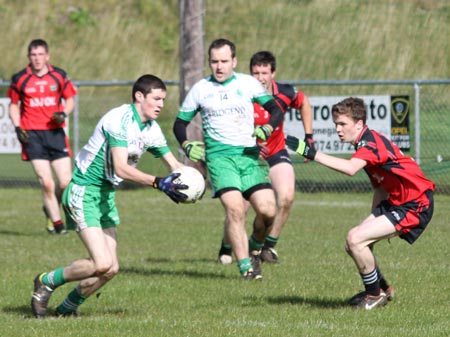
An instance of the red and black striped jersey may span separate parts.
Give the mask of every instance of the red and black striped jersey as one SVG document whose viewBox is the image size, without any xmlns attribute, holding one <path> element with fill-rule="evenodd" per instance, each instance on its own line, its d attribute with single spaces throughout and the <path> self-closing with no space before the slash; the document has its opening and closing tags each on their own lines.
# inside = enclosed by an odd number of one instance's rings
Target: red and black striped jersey
<svg viewBox="0 0 450 337">
<path fill-rule="evenodd" d="M 284 114 L 288 108 L 300 109 L 304 100 L 304 93 L 296 90 L 293 86 L 272 81 L 273 91 L 273 96 L 281 108 Z M 274 131 L 267 141 L 266 147 L 268 151 L 268 157 L 285 148 L 285 136 L 283 130 L 283 122 L 278 126 Z M 268 123 L 271 115 L 260 105 L 258 103 L 254 103 L 254 113 L 255 125 L 264 125 Z"/>
<path fill-rule="evenodd" d="M 11 100 L 11 104 L 20 104 L 20 109 L 21 113 L 20 124 L 21 128 L 27 130 L 46 130 L 65 127 L 65 123 L 61 124 L 57 124 L 51 120 L 53 113 L 63 111 L 63 104 L 62 99 L 66 99 L 76 95 L 77 91 L 73 84 L 68 78 L 65 71 L 61 69 L 48 64 L 48 73 L 40 77 L 32 73 L 31 67 L 29 66 L 12 76 L 11 84 L 8 90 L 8 96 Z"/>
<path fill-rule="evenodd" d="M 362 159 L 367 163 L 364 169 L 374 187 L 382 186 L 389 194 L 388 201 L 393 205 L 400 205 L 419 198 L 428 190 L 435 190 L 435 184 L 426 178 L 423 172 L 413 158 L 404 155 L 397 146 L 383 135 L 365 126 L 355 146 L 356 151 L 352 157 Z"/>
</svg>

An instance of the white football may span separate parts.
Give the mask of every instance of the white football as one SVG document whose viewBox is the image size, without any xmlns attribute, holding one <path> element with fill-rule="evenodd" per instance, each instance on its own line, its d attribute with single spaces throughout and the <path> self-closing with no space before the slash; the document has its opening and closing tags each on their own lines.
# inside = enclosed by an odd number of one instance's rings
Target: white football
<svg viewBox="0 0 450 337">
<path fill-rule="evenodd" d="M 193 203 L 200 199 L 203 195 L 205 191 L 205 181 L 202 174 L 196 169 L 192 167 L 186 166 L 177 169 L 172 172 L 175 173 L 182 173 L 178 178 L 174 180 L 174 183 L 180 184 L 184 184 L 188 186 L 188 189 L 178 190 L 187 195 L 188 197 L 184 203 Z"/>
</svg>

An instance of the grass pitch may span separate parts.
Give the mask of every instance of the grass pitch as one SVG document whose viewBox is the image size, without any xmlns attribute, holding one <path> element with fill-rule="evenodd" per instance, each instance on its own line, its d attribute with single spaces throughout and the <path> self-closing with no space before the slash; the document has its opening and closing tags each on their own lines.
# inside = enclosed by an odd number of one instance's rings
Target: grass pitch
<svg viewBox="0 0 450 337">
<path fill-rule="evenodd" d="M 113 280 L 80 307 L 81 318 L 35 320 L 32 316 L 30 305 L 33 278 L 38 273 L 69 264 L 73 260 L 87 255 L 75 232 L 66 237 L 50 236 L 45 232 L 39 189 L 1 189 L 0 194 L 0 245 L 1 249 L 0 308 L 0 336 L 109 336 L 259 336 L 450 336 L 450 309 L 448 305 L 450 297 L 449 239 L 450 197 L 437 194 L 434 218 L 422 237 L 412 246 L 399 239 L 378 243 L 375 250 L 382 271 L 396 289 L 396 299 L 385 307 L 370 312 L 353 310 L 346 305 L 348 298 L 363 288 L 358 273 L 343 248 L 347 231 L 369 213 L 371 195 L 365 194 L 297 194 L 293 211 L 277 247 L 281 260 L 278 265 L 263 265 L 263 282 L 245 282 L 239 275 L 236 265 L 222 266 L 215 262 L 222 234 L 223 211 L 218 201 L 209 199 L 208 192 L 203 201 L 193 205 L 176 205 L 161 193 L 151 190 L 119 191 L 117 197 L 122 223 L 119 229 L 119 252 L 121 271 Z M 76 284 L 67 284 L 55 291 L 48 309 L 53 310 Z"/>
</svg>

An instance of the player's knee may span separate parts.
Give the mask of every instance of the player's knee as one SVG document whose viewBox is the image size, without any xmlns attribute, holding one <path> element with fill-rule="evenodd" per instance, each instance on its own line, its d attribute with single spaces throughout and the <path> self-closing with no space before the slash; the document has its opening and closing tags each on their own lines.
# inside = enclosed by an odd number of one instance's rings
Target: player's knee
<svg viewBox="0 0 450 337">
<path fill-rule="evenodd" d="M 104 275 L 104 276 L 107 280 L 111 280 L 119 271 L 119 267 L 118 264 L 114 264 Z"/>
<path fill-rule="evenodd" d="M 242 222 L 245 218 L 245 212 L 242 210 L 235 208 L 231 209 L 228 209 L 227 212 L 227 219 L 229 223 L 233 223 Z"/>
<path fill-rule="evenodd" d="M 95 264 L 95 274 L 99 276 L 104 276 L 112 270 L 113 270 L 113 263 L 105 260 L 106 261 L 100 261 Z"/>
<path fill-rule="evenodd" d="M 346 238 L 346 243 L 345 248 L 348 254 L 349 253 L 351 255 L 357 249 L 358 245 L 357 235 L 356 234 L 354 229 L 353 229 L 349 231 Z"/>
<path fill-rule="evenodd" d="M 277 206 L 274 200 L 268 199 L 259 205 L 258 209 L 258 213 L 265 218 L 268 219 L 274 218 L 276 214 L 277 208 Z"/>
<path fill-rule="evenodd" d="M 289 212 L 289 211 L 292 206 L 294 200 L 294 196 L 289 195 L 285 195 L 283 196 L 278 196 L 277 199 L 277 207 L 278 209 L 283 211 L 284 212 Z"/>
<path fill-rule="evenodd" d="M 66 180 L 59 181 L 59 189 L 62 191 L 67 187 L 70 182 L 70 179 Z"/>
<path fill-rule="evenodd" d="M 351 251 L 350 249 L 347 241 L 346 240 L 345 246 L 344 248 L 347 253 L 347 254 L 351 256 L 352 254 L 351 255 Z"/>
<path fill-rule="evenodd" d="M 53 179 L 51 178 L 42 178 L 42 176 L 39 180 L 42 188 L 46 193 L 54 193 L 55 189 L 55 184 Z"/>
</svg>

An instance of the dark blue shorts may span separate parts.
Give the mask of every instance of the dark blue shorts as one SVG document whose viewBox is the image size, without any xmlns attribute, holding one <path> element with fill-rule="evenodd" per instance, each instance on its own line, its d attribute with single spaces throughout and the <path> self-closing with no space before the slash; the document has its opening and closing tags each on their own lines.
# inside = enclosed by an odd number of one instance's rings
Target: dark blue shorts
<svg viewBox="0 0 450 337">
<path fill-rule="evenodd" d="M 25 160 L 29 160 L 40 159 L 52 161 L 58 159 L 72 156 L 72 154 L 68 138 L 66 136 L 64 129 L 60 128 L 61 129 L 43 130 L 27 130 L 29 137 L 27 144 L 23 144 L 22 159 Z"/>
<path fill-rule="evenodd" d="M 286 149 L 282 149 L 273 155 L 269 157 L 266 158 L 266 160 L 269 165 L 269 167 L 272 167 L 280 163 L 287 163 L 292 165 L 292 162 L 287 150 Z"/>
</svg>

